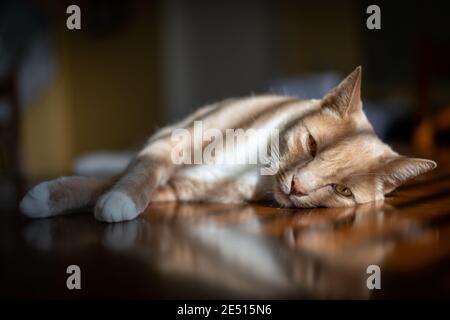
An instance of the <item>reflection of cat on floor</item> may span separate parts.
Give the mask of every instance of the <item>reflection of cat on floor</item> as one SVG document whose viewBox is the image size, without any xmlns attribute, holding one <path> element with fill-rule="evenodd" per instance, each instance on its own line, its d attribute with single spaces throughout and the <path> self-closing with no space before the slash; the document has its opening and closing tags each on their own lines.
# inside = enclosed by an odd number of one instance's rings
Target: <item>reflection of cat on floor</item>
<svg viewBox="0 0 450 320">
<path fill-rule="evenodd" d="M 63 217 L 59 219 L 30 221 L 25 232 L 26 241 L 38 249 L 66 252 L 89 250 L 100 246 L 139 261 L 152 269 L 156 268 L 161 275 L 191 279 L 225 292 L 234 292 L 234 297 L 269 298 L 291 297 L 338 298 L 368 298 L 370 293 L 366 286 L 366 267 L 372 264 L 382 265 L 384 257 L 389 253 L 393 245 L 393 241 L 377 241 L 372 234 L 363 235 L 369 226 L 379 225 L 381 230 L 390 222 L 384 219 L 385 206 L 379 203 L 346 208 L 312 209 L 316 212 L 295 215 L 297 221 L 282 233 L 281 238 L 261 236 L 265 228 L 251 206 L 236 206 L 228 213 L 218 213 L 211 218 L 211 208 L 201 210 L 205 207 L 197 204 L 177 206 L 161 205 L 161 214 L 155 211 L 141 219 L 119 224 L 103 225 L 101 234 L 90 229 L 98 228 L 83 216 Z M 57 231 L 69 229 L 77 230 L 76 236 Z M 342 236 L 343 232 L 351 233 L 352 242 L 346 241 Z M 246 217 L 236 224 L 235 217 Z M 230 217 L 220 219 L 221 215 Z M 167 215 L 165 221 L 162 212 Z"/>
<path fill-rule="evenodd" d="M 95 205 L 95 217 L 100 221 L 113 222 L 135 219 L 151 202 L 206 202 L 237 203 L 267 200 L 274 201 L 285 207 L 349 207 L 368 202 L 383 200 L 385 195 L 407 180 L 435 168 L 436 164 L 430 160 L 409 158 L 399 155 L 377 137 L 363 111 L 360 97 L 361 71 L 359 67 L 340 84 L 319 100 L 302 100 L 285 96 L 268 95 L 226 100 L 203 108 L 179 123 L 165 128 L 156 133 L 131 163 L 121 176 L 108 178 L 67 177 L 45 182 L 33 188 L 21 202 L 21 209 L 28 217 L 44 217 L 56 215 L 75 209 Z M 224 152 L 223 159 L 240 159 L 242 154 L 256 154 L 261 146 L 268 146 L 273 153 L 271 160 L 277 169 L 274 175 L 260 175 L 261 163 L 254 165 L 227 163 L 223 165 L 216 163 L 189 165 L 173 163 L 173 149 L 189 150 L 194 146 L 193 152 L 183 153 L 186 159 L 180 163 L 192 163 L 191 155 L 207 147 L 202 142 L 202 135 L 181 143 L 173 140 L 173 133 L 179 130 L 192 131 L 194 124 L 200 120 L 204 130 L 213 129 L 222 133 L 229 129 L 253 129 L 267 134 L 264 138 L 257 134 L 257 139 L 244 139 L 236 143 L 236 147 Z M 273 148 L 271 134 L 274 130 L 279 132 L 278 148 Z"/>
</svg>

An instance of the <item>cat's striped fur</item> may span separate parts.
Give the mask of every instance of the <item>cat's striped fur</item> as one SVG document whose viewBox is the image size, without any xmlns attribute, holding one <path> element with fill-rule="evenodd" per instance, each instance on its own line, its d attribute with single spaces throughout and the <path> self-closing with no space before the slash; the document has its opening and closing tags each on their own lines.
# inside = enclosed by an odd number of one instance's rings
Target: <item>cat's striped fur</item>
<svg viewBox="0 0 450 320">
<path fill-rule="evenodd" d="M 99 221 L 114 222 L 135 219 L 151 202 L 170 201 L 201 201 L 230 203 L 265 200 L 274 200 L 281 206 L 304 207 L 324 206 L 329 207 L 351 206 L 367 202 L 383 200 L 386 194 L 405 181 L 434 168 L 436 164 L 431 160 L 407 158 L 399 155 L 377 137 L 363 112 L 360 98 L 361 68 L 359 67 L 337 87 L 320 100 L 300 100 L 292 97 L 268 95 L 226 100 L 203 108 L 179 123 L 162 129 L 154 135 L 120 176 L 110 178 L 66 177 L 42 183 L 31 190 L 21 202 L 22 211 L 29 217 L 48 217 L 84 207 L 95 206 L 95 216 Z M 246 140 L 230 152 L 241 152 L 256 149 L 256 145 L 267 144 L 271 130 L 276 129 L 280 132 L 279 147 L 275 160 L 278 171 L 275 175 L 262 175 L 256 165 L 221 165 L 213 163 L 192 165 L 176 165 L 171 157 L 173 149 L 179 146 L 170 133 L 182 127 L 192 133 L 194 121 L 202 121 L 203 129 L 219 129 L 222 133 L 227 129 L 260 129 L 268 134 L 258 140 Z"/>
</svg>

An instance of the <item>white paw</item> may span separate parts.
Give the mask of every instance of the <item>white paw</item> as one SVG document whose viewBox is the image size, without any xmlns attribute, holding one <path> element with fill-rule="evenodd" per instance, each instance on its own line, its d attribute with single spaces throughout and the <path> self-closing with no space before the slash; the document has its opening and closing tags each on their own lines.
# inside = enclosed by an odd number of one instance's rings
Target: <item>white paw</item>
<svg viewBox="0 0 450 320">
<path fill-rule="evenodd" d="M 47 217 L 53 215 L 50 209 L 49 204 L 49 186 L 51 182 L 47 181 L 39 184 L 29 191 L 20 203 L 20 209 L 23 214 L 29 217 L 34 218 L 42 218 Z"/>
<path fill-rule="evenodd" d="M 98 200 L 95 209 L 95 219 L 106 222 L 117 222 L 131 220 L 137 217 L 139 213 L 133 200 L 129 196 L 122 192 L 118 191 L 113 191 L 105 194 Z"/>
<path fill-rule="evenodd" d="M 49 205 L 49 187 L 52 182 L 51 181 L 47 181 L 39 184 L 29 191 L 25 196 L 20 203 L 20 209 L 25 216 L 32 218 L 44 218 L 53 215 L 53 213 Z"/>
</svg>

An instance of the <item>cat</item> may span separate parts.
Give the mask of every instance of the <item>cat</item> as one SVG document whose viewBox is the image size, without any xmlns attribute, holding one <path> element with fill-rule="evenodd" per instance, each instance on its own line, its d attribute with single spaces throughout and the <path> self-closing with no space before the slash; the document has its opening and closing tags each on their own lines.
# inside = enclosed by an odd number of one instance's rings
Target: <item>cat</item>
<svg viewBox="0 0 450 320">
<path fill-rule="evenodd" d="M 106 222 L 116 222 L 134 219 L 151 203 L 173 201 L 237 203 L 241 202 L 272 201 L 283 207 L 347 207 L 369 202 L 384 200 L 384 196 L 406 181 L 435 168 L 436 162 L 429 160 L 401 156 L 378 138 L 363 111 L 360 97 L 362 69 L 358 67 L 321 99 L 305 100 L 287 96 L 263 95 L 226 100 L 202 108 L 175 125 L 163 128 L 151 137 L 148 142 L 119 176 L 109 178 L 87 177 L 63 177 L 36 185 L 20 202 L 20 209 L 26 216 L 36 218 L 47 217 L 69 212 L 81 208 L 95 206 L 94 215 L 96 219 Z M 173 133 L 180 129 L 193 133 L 194 122 L 202 122 L 204 130 L 215 129 L 223 132 L 227 129 L 257 129 L 268 134 L 263 138 L 242 140 L 231 152 L 257 152 L 256 145 L 268 144 L 270 132 L 275 130 L 279 133 L 278 148 L 273 149 L 275 155 L 271 160 L 277 165 L 275 174 L 262 174 L 257 165 L 207 163 L 199 164 L 174 164 L 173 151 L 180 146 L 180 142 L 173 139 Z M 198 144 L 194 133 L 194 141 L 185 141 L 182 147 L 187 149 L 196 145 L 198 149 L 205 149 L 205 143 Z"/>
</svg>

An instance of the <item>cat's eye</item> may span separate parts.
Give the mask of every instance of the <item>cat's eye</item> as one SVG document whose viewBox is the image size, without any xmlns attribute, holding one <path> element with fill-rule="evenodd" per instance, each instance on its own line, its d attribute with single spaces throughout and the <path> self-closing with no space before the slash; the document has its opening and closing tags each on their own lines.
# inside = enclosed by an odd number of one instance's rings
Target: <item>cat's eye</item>
<svg viewBox="0 0 450 320">
<path fill-rule="evenodd" d="M 333 187 L 334 191 L 338 194 L 347 197 L 351 197 L 352 195 L 352 194 L 351 190 L 343 185 L 338 184 L 334 184 Z"/>
<path fill-rule="evenodd" d="M 315 140 L 312 136 L 313 135 L 309 134 L 307 142 L 308 148 L 308 149 L 312 157 L 314 157 L 316 156 L 317 148 L 317 144 Z"/>
</svg>

